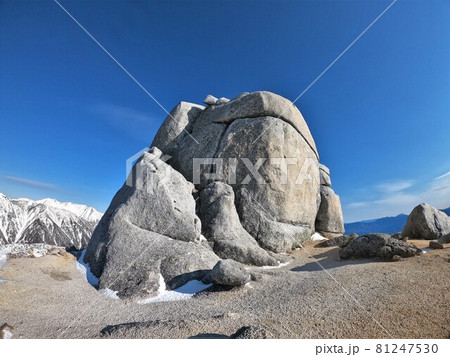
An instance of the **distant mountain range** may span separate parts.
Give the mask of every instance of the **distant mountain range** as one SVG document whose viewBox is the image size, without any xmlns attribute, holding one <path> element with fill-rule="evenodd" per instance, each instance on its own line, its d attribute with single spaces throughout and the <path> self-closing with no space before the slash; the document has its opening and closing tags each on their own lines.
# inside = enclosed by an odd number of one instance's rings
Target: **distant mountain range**
<svg viewBox="0 0 450 357">
<path fill-rule="evenodd" d="M 402 231 L 407 221 L 408 215 L 404 214 L 400 214 L 394 217 L 386 217 L 377 219 L 360 221 L 358 222 L 348 223 L 344 225 L 345 227 L 346 234 L 355 233 L 360 235 L 368 233 L 382 233 L 393 234 Z M 449 208 L 441 210 L 450 216 L 450 206 Z"/>
<path fill-rule="evenodd" d="M 102 214 L 93 208 L 83 205 L 76 204 L 69 202 L 60 202 L 53 199 L 45 199 L 37 201 L 33 201 L 28 199 L 11 199 L 0 193 L 0 245 L 11 243 L 44 243 L 66 247 L 68 248 L 72 247 L 79 249 L 86 247 L 94 229 L 102 216 Z"/>
</svg>

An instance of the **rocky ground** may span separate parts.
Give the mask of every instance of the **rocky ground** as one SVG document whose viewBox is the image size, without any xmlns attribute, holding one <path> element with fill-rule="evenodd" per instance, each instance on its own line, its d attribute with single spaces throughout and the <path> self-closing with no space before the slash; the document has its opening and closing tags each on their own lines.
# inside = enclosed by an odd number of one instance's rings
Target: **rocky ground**
<svg viewBox="0 0 450 357">
<path fill-rule="evenodd" d="M 421 255 L 394 262 L 364 259 L 339 261 L 337 247 L 322 248 L 314 247 L 318 242 L 309 242 L 304 249 L 293 251 L 289 264 L 273 269 L 253 268 L 255 279 L 243 287 L 219 291 L 205 291 L 188 300 L 156 303 L 141 305 L 131 301 L 116 300 L 101 294 L 85 281 L 85 277 L 77 270 L 74 256 L 57 250 L 41 258 L 10 258 L 0 271 L 0 275 L 7 282 L 0 282 L 0 324 L 7 323 L 13 327 L 13 338 L 165 338 L 228 337 L 244 326 L 255 326 L 259 328 L 258 333 L 273 338 L 446 338 L 450 335 L 450 245 L 442 250 L 431 250 Z M 429 246 L 427 241 L 411 241 L 421 247 Z M 325 271 L 314 261 L 319 261 Z"/>
</svg>

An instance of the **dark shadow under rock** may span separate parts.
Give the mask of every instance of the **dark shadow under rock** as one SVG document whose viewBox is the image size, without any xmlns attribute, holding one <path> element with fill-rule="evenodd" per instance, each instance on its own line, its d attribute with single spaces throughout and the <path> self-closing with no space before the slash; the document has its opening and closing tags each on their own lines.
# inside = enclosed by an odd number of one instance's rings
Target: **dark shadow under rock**
<svg viewBox="0 0 450 357">
<path fill-rule="evenodd" d="M 229 339 L 230 337 L 226 335 L 221 334 L 209 333 L 201 333 L 187 338 L 190 339 Z"/>
</svg>

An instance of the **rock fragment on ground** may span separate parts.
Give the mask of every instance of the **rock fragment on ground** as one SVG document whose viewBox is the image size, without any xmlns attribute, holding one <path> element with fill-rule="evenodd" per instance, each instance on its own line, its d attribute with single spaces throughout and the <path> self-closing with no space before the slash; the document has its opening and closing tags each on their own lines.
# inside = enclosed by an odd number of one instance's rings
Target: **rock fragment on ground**
<svg viewBox="0 0 450 357">
<path fill-rule="evenodd" d="M 214 267 L 212 271 L 211 276 L 214 282 L 221 285 L 230 286 L 241 286 L 247 284 L 251 279 L 251 274 L 247 271 L 243 265 L 237 262 L 230 259 L 226 259 L 218 262 Z"/>
<path fill-rule="evenodd" d="M 421 249 L 402 241 L 391 238 L 389 235 L 380 233 L 374 233 L 361 236 L 354 239 L 344 248 L 339 253 L 340 259 L 361 258 L 378 258 L 386 260 L 391 260 L 396 255 L 404 258 L 407 257 L 411 257 L 422 253 Z"/>
</svg>

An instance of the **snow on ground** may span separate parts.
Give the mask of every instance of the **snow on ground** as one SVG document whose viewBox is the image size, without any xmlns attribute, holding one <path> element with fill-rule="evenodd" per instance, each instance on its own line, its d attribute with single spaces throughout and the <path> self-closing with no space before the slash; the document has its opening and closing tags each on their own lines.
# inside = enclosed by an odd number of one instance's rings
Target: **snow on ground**
<svg viewBox="0 0 450 357">
<path fill-rule="evenodd" d="M 99 283 L 99 279 L 91 272 L 89 265 L 83 261 L 86 252 L 85 248 L 76 262 L 76 269 L 84 276 L 85 276 L 87 282 L 96 288 L 97 288 Z"/>
<path fill-rule="evenodd" d="M 205 284 L 198 280 L 192 280 L 177 289 L 171 291 L 167 291 L 163 277 L 160 275 L 158 294 L 157 296 L 138 301 L 138 304 L 146 304 L 156 302 L 186 300 L 192 298 L 193 295 L 210 287 L 213 284 Z M 86 249 L 84 249 L 81 254 L 76 263 L 77 270 L 85 277 L 87 282 L 96 288 L 98 288 L 99 280 L 91 271 L 89 265 L 83 261 L 85 255 Z M 106 289 L 100 289 L 99 292 L 110 298 L 119 299 L 117 290 L 116 292 L 106 287 Z"/>
<path fill-rule="evenodd" d="M 187 300 L 191 298 L 196 294 L 212 286 L 212 284 L 205 284 L 198 280 L 192 280 L 188 282 L 182 286 L 176 289 L 171 291 L 167 291 L 162 275 L 160 275 L 160 284 L 157 296 L 138 301 L 140 305 L 158 302 L 178 301 L 183 300 Z"/>
<path fill-rule="evenodd" d="M 9 252 L 5 249 L 0 249 L 0 270 L 6 262 L 7 258 L 7 253 Z"/>
<path fill-rule="evenodd" d="M 6 262 L 7 258 L 7 250 L 5 249 L 0 249 L 0 270 L 3 267 Z M 1 277 L 0 278 L 0 283 L 2 282 L 6 282 L 7 280 Z"/>
<path fill-rule="evenodd" d="M 284 263 L 280 263 L 276 266 L 264 266 L 258 267 L 261 269 L 275 269 L 280 268 L 286 266 L 290 264 L 290 262 L 286 262 Z"/>
<path fill-rule="evenodd" d="M 99 292 L 107 296 L 108 297 L 115 299 L 119 299 L 118 295 L 118 291 L 114 291 L 108 288 L 104 288 L 106 289 L 100 289 Z"/>
<path fill-rule="evenodd" d="M 314 241 L 327 240 L 327 238 L 323 237 L 321 234 L 316 232 L 317 233 L 314 233 L 311 237 L 311 241 Z"/>
</svg>

